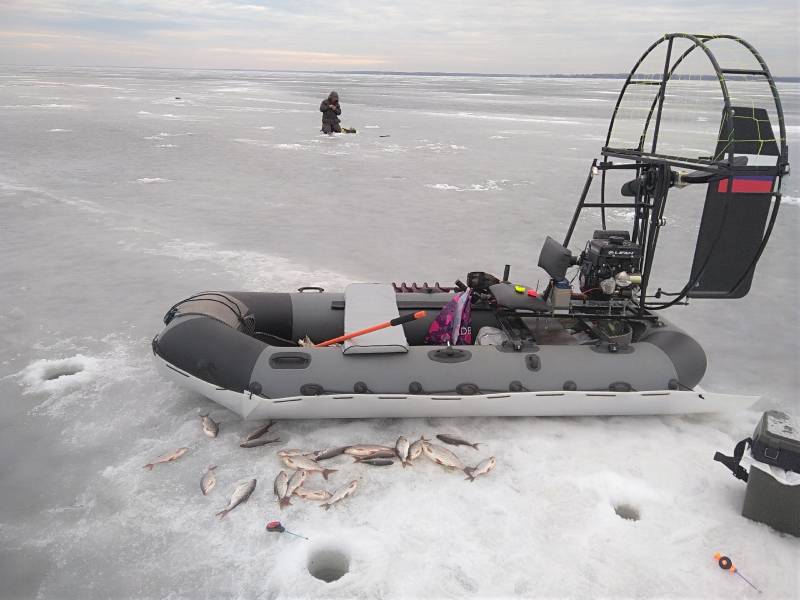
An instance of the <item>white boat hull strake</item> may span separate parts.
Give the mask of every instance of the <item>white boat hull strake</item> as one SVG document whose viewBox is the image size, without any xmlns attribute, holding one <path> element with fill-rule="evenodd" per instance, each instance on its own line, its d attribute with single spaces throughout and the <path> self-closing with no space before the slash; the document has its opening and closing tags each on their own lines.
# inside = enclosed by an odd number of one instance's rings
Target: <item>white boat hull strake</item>
<svg viewBox="0 0 800 600">
<path fill-rule="evenodd" d="M 236 392 L 218 387 L 177 369 L 159 357 L 154 356 L 158 369 L 163 376 L 208 398 L 240 415 L 245 420 L 267 419 L 438 417 L 519 416 L 593 416 L 681 414 L 719 412 L 745 409 L 759 400 L 758 396 L 709 393 L 699 388 L 691 391 L 661 390 L 637 392 L 563 391 L 511 392 L 464 396 L 442 395 L 370 394 L 346 394 L 290 397 L 270 399 L 247 392 Z"/>
</svg>

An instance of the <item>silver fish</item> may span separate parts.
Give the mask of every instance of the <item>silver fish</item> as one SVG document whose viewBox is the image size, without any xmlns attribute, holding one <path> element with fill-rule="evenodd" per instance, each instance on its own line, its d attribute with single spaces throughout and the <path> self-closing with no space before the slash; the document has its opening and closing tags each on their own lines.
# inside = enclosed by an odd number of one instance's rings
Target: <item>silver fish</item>
<svg viewBox="0 0 800 600">
<path fill-rule="evenodd" d="M 189 448 L 185 447 L 181 447 L 176 450 L 157 459 L 151 463 L 147 464 L 143 467 L 152 470 L 155 465 L 163 463 L 171 462 L 179 459 L 189 451 Z"/>
<path fill-rule="evenodd" d="M 270 420 L 264 425 L 258 428 L 250 433 L 245 437 L 243 441 L 249 441 L 254 440 L 259 438 L 268 432 L 271 427 L 275 424 L 274 421 Z"/>
<path fill-rule="evenodd" d="M 217 466 L 210 466 L 207 471 L 203 476 L 200 483 L 200 487 L 203 495 L 207 495 L 216 485 L 216 476 L 213 470 L 217 469 Z"/>
<path fill-rule="evenodd" d="M 360 463 L 367 464 L 374 466 L 389 466 L 394 464 L 394 460 L 390 458 L 365 458 L 361 459 L 356 459 L 356 462 Z"/>
<path fill-rule="evenodd" d="M 408 457 L 408 462 L 411 463 L 417 459 L 421 455 L 423 451 L 423 446 L 429 441 L 423 436 L 411 444 L 409 448 Z"/>
<path fill-rule="evenodd" d="M 200 415 L 202 427 L 202 429 L 205 435 L 211 438 L 216 438 L 218 434 L 219 430 L 219 424 L 212 420 L 208 414 Z"/>
<path fill-rule="evenodd" d="M 479 476 L 487 473 L 494 469 L 496 465 L 496 459 L 492 456 L 482 461 L 475 467 L 472 468 L 466 467 L 465 472 L 469 481 L 474 481 Z"/>
<path fill-rule="evenodd" d="M 450 445 L 461 446 L 469 446 L 476 450 L 480 443 L 471 443 L 459 437 L 451 435 L 443 434 L 439 434 L 435 436 L 441 441 L 445 443 Z"/>
<path fill-rule="evenodd" d="M 400 460 L 404 469 L 407 463 L 410 446 L 408 439 L 404 436 L 400 436 L 396 441 L 395 450 L 397 455 Z"/>
<path fill-rule="evenodd" d="M 252 478 L 251 480 L 240 482 L 234 490 L 227 506 L 221 511 L 215 514 L 221 519 L 225 517 L 229 512 L 241 504 L 246 503 L 256 486 L 257 480 Z"/>
<path fill-rule="evenodd" d="M 348 484 L 337 489 L 330 498 L 323 502 L 320 506 L 326 510 L 327 510 L 334 504 L 353 494 L 358 486 L 358 482 L 354 480 Z"/>
<path fill-rule="evenodd" d="M 397 456 L 395 449 L 387 449 L 385 450 L 377 450 L 370 453 L 358 456 L 354 456 L 354 462 L 357 462 L 370 459 L 393 458 Z"/>
<path fill-rule="evenodd" d="M 324 468 L 315 461 L 305 456 L 289 456 L 287 457 L 282 457 L 284 464 L 291 469 L 298 470 L 302 470 L 312 472 L 320 472 L 327 481 L 329 473 L 337 472 L 336 470 Z"/>
<path fill-rule="evenodd" d="M 287 493 L 289 477 L 286 472 L 281 470 L 274 480 L 274 492 L 279 503 L 279 507 L 282 508 L 291 504 Z"/>
<path fill-rule="evenodd" d="M 277 455 L 282 458 L 286 457 L 301 456 L 308 454 L 306 451 L 299 449 L 283 449 L 279 451 L 278 450 Z"/>
<path fill-rule="evenodd" d="M 297 470 L 292 476 L 289 480 L 286 493 L 286 497 L 291 497 L 294 493 L 296 489 L 302 486 L 305 481 L 307 477 L 307 472 L 303 470 Z"/>
<path fill-rule="evenodd" d="M 463 462 L 451 451 L 441 446 L 425 443 L 423 446 L 423 451 L 429 459 L 438 464 L 447 468 L 451 468 L 460 470 L 469 475 Z"/>
<path fill-rule="evenodd" d="M 317 461 L 329 459 L 340 455 L 344 453 L 348 446 L 343 446 L 341 447 L 334 447 L 314 452 L 308 455 L 313 459 Z"/>
<path fill-rule="evenodd" d="M 381 445 L 372 445 L 367 444 L 363 445 L 358 445 L 350 446 L 343 452 L 346 454 L 357 457 L 364 457 L 380 451 L 389 451 L 394 453 L 394 449 L 390 447 Z"/>
<path fill-rule="evenodd" d="M 301 486 L 294 491 L 294 494 L 306 500 L 317 501 L 325 501 L 331 498 L 331 493 L 325 490 L 310 490 L 306 488 Z"/>
<path fill-rule="evenodd" d="M 246 441 L 241 442 L 239 447 L 246 448 L 251 448 L 258 447 L 273 443 L 282 441 L 278 438 L 272 439 L 257 439 Z"/>
</svg>

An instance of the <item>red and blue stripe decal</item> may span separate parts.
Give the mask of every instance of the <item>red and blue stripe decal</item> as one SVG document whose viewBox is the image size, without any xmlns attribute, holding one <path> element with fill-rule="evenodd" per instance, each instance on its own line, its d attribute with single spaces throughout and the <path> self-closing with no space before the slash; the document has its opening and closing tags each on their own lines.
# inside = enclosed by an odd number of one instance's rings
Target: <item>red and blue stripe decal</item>
<svg viewBox="0 0 800 600">
<path fill-rule="evenodd" d="M 772 192 L 774 181 L 774 177 L 770 176 L 734 176 L 731 191 L 734 193 L 768 193 Z M 729 179 L 722 179 L 718 185 L 718 192 L 728 192 Z"/>
</svg>

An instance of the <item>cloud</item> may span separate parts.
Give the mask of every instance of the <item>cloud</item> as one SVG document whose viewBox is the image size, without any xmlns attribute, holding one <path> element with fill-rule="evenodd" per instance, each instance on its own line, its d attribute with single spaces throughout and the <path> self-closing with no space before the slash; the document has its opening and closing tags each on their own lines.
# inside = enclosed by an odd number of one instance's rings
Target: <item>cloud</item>
<svg viewBox="0 0 800 600">
<path fill-rule="evenodd" d="M 582 0 L 508 0 L 499 4 L 473 0 L 351 0 L 295 2 L 288 0 L 2 0 L 0 22 L 5 32 L 18 32 L 18 37 L 5 36 L 0 47 L 0 62 L 47 64 L 124 64 L 135 66 L 164 66 L 258 68 L 429 70 L 533 73 L 626 71 L 645 48 L 666 31 L 708 30 L 738 34 L 756 44 L 776 73 L 800 75 L 797 28 L 798 10 L 797 0 L 762 0 L 758 3 L 724 0 L 654 2 L 642 4 L 641 0 L 608 0 L 600 5 Z M 125 56 L 126 44 L 135 55 Z"/>
</svg>

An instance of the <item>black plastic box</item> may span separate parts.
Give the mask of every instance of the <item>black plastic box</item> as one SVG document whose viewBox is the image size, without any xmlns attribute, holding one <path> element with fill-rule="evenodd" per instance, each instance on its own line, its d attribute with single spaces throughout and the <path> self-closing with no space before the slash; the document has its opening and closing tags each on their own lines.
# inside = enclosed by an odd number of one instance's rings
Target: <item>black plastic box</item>
<svg viewBox="0 0 800 600">
<path fill-rule="evenodd" d="M 768 473 L 754 466 L 750 468 L 743 508 L 742 515 L 752 520 L 764 523 L 779 531 L 787 533 L 800 537 L 800 485 L 788 485 L 781 482 Z"/>
<path fill-rule="evenodd" d="M 751 445 L 752 458 L 765 466 L 764 470 L 757 464 L 751 464 L 748 476 L 746 493 L 742 513 L 747 518 L 767 524 L 780 531 L 800 537 L 800 485 L 791 485 L 776 478 L 770 471 L 775 468 L 784 470 L 785 477 L 792 477 L 800 473 L 800 425 L 796 419 L 785 413 L 777 411 L 767 411 L 763 415 L 753 434 Z"/>
</svg>

